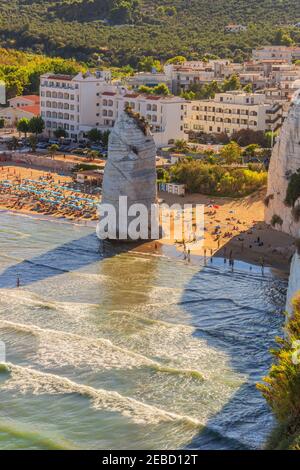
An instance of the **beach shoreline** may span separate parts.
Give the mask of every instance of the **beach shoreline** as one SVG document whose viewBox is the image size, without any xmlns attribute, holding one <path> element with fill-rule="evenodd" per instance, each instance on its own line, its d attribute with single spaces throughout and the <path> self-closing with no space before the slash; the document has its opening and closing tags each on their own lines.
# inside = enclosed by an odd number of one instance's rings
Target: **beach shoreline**
<svg viewBox="0 0 300 470">
<path fill-rule="evenodd" d="M 264 267 L 272 267 L 288 273 L 290 266 L 290 261 L 295 250 L 292 237 L 282 232 L 276 230 L 264 223 L 264 207 L 265 189 L 250 195 L 242 198 L 232 198 L 208 196 L 199 194 L 188 194 L 184 197 L 165 193 L 158 193 L 159 203 L 166 203 L 169 207 L 176 203 L 181 209 L 186 204 L 190 204 L 194 208 L 198 205 L 202 205 L 204 209 L 204 240 L 203 247 L 194 247 L 192 243 L 182 240 L 175 240 L 172 231 L 170 239 L 160 239 L 156 241 L 149 241 L 132 244 L 135 250 L 157 254 L 167 251 L 177 258 L 187 259 L 187 250 L 191 249 L 188 257 L 191 262 L 196 259 L 224 258 L 224 265 L 226 260 L 241 261 Z M 30 181 L 30 179 L 46 181 L 44 186 L 46 193 L 60 191 L 60 198 L 65 202 L 56 206 L 45 203 L 39 204 L 41 196 L 31 195 L 27 193 L 10 192 L 2 189 L 0 197 L 0 210 L 64 223 L 71 223 L 96 229 L 98 219 L 97 208 L 100 198 L 83 193 L 75 193 L 67 186 L 72 182 L 72 178 L 55 173 L 47 174 L 41 170 L 12 166 L 4 166 L 0 171 L 0 180 Z M 69 208 L 71 202 L 77 198 L 85 200 L 76 202 L 78 206 Z M 88 198 L 93 198 L 91 203 L 84 203 Z M 47 177 L 52 181 L 47 183 Z"/>
<path fill-rule="evenodd" d="M 214 251 L 212 256 L 208 249 L 207 254 L 204 258 L 202 250 L 196 250 L 191 253 L 190 262 L 186 259 L 182 245 L 168 240 L 157 240 L 134 242 L 130 243 L 128 251 L 146 255 L 165 256 L 169 258 L 184 261 L 185 263 L 198 264 L 205 264 L 215 268 L 214 259 L 218 260 L 218 267 L 220 264 L 220 260 L 225 264 L 223 265 L 228 266 L 228 259 L 224 255 L 224 249 Z M 18 216 L 26 216 L 31 217 L 36 220 L 52 222 L 56 223 L 69 224 L 92 229 L 96 231 L 97 221 L 87 221 L 83 219 L 76 220 L 47 214 L 42 214 L 25 209 L 19 210 L 7 208 L 0 204 L 0 215 L 3 213 Z M 228 244 L 227 248 L 231 247 L 234 253 L 234 261 L 241 262 L 251 265 L 260 266 L 259 260 L 261 256 L 261 252 L 255 251 L 256 250 L 240 252 L 238 246 L 232 241 Z M 265 268 L 271 268 L 276 270 L 285 275 L 289 275 L 290 263 L 283 257 L 277 257 L 273 256 L 265 256 Z M 118 242 L 121 247 L 123 242 Z M 226 263 L 222 261 L 226 259 Z"/>
</svg>

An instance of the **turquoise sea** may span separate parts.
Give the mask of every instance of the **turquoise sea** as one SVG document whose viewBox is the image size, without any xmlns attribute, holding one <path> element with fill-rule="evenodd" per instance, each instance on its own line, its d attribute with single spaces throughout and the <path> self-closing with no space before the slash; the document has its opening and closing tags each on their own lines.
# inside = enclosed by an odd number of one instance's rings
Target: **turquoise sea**
<svg viewBox="0 0 300 470">
<path fill-rule="evenodd" d="M 127 250 L 125 246 L 105 244 L 104 253 L 92 228 L 61 222 L 1 212 L 0 217 L 0 339 L 6 346 L 6 363 L 0 366 L 0 449 L 174 449 L 179 448 L 214 449 L 261 448 L 273 424 L 272 416 L 255 385 L 267 371 L 271 361 L 269 350 L 276 335 L 281 334 L 286 280 L 280 273 L 267 269 L 263 275 L 258 267 L 236 262 L 234 273 L 219 259 L 206 266 L 201 262 L 189 264 L 165 250 L 159 256 Z M 16 289 L 17 276 L 22 284 Z"/>
</svg>

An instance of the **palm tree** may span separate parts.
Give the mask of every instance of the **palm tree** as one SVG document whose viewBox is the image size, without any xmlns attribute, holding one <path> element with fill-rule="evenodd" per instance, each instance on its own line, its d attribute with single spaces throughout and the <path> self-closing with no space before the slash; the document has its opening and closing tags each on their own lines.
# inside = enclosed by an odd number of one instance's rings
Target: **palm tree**
<svg viewBox="0 0 300 470">
<path fill-rule="evenodd" d="M 55 144 L 52 144 L 48 149 L 48 153 L 49 153 L 52 159 L 53 159 L 59 148 L 59 146 Z"/>
<path fill-rule="evenodd" d="M 175 146 L 174 150 L 181 153 L 187 153 L 185 152 L 189 151 L 189 146 L 186 140 L 182 139 L 179 139 L 175 141 Z"/>
</svg>

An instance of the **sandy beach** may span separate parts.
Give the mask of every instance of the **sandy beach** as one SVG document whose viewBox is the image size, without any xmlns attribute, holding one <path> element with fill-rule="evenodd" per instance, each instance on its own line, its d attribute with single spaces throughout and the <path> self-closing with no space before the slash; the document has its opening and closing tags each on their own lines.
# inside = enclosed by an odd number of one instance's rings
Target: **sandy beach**
<svg viewBox="0 0 300 470">
<path fill-rule="evenodd" d="M 14 166 L 4 166 L 0 168 L 0 180 L 1 184 L 0 193 L 0 209 L 6 209 L 26 213 L 32 213 L 62 218 L 63 217 L 72 220 L 97 220 L 97 205 L 99 201 L 99 196 L 95 196 L 67 186 L 73 182 L 71 177 L 34 169 Z"/>
<path fill-rule="evenodd" d="M 190 243 L 191 257 L 204 255 L 208 258 L 215 256 L 227 259 L 239 260 L 255 264 L 273 267 L 288 272 L 291 258 L 295 250 L 292 237 L 286 234 L 276 230 L 264 223 L 264 200 L 266 193 L 265 189 L 254 194 L 240 199 L 212 197 L 199 194 L 189 194 L 184 197 L 176 196 L 166 193 L 160 193 L 159 197 L 170 206 L 175 203 L 180 205 L 189 204 L 205 204 L 204 221 L 205 227 L 203 248 L 194 249 Z M 184 244 L 180 241 L 163 239 L 156 243 L 157 249 L 161 244 L 175 245 L 177 250 L 182 252 L 184 259 Z M 153 246 L 149 244 L 149 249 Z"/>
<path fill-rule="evenodd" d="M 264 222 L 264 203 L 265 191 L 261 189 L 258 193 L 239 199 L 210 197 L 198 194 L 189 194 L 184 197 L 163 193 L 158 194 L 159 200 L 170 205 L 175 203 L 181 206 L 185 204 L 204 204 L 204 219 L 205 227 L 203 248 L 198 249 L 191 248 L 191 256 L 217 256 L 227 259 L 231 258 L 261 265 L 271 266 L 288 272 L 291 257 L 294 251 L 293 238 L 268 226 Z M 54 173 L 50 174 L 36 169 L 13 166 L 5 166 L 0 169 L 0 181 L 13 181 L 15 185 L 25 181 L 45 181 L 44 187 L 53 192 L 58 187 L 62 203 L 54 205 L 48 202 L 39 201 L 39 197 L 28 193 L 11 194 L 10 188 L 2 188 L 0 196 L 0 208 L 25 213 L 31 213 L 69 219 L 73 221 L 96 221 L 98 217 L 96 204 L 99 200 L 99 196 L 95 197 L 88 194 L 72 192 L 66 185 L 72 182 L 72 178 Z M 185 258 L 183 240 L 174 240 L 171 232 L 171 238 L 153 242 L 141 243 L 136 249 L 143 251 L 160 252 L 160 248 L 164 245 L 173 245 Z M 88 210 L 85 203 L 78 200 L 79 198 L 91 201 Z M 55 197 L 50 192 L 51 198 Z"/>
</svg>

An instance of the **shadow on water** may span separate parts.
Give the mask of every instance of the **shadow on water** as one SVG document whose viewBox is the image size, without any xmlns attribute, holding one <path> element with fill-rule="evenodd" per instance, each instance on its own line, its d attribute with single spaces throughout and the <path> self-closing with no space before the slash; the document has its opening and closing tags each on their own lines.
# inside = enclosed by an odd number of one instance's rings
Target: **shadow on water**
<svg viewBox="0 0 300 470">
<path fill-rule="evenodd" d="M 111 257 L 117 254 L 128 251 L 139 244 L 122 243 L 122 245 L 106 242 L 102 242 L 92 233 L 78 239 L 74 239 L 30 259 L 26 259 L 3 270 L 0 276 L 0 288 L 15 288 L 18 277 L 22 288 L 36 282 L 83 268 L 92 264 L 104 258 Z"/>
<path fill-rule="evenodd" d="M 187 444 L 187 448 L 208 449 L 232 449 L 255 448 L 260 446 L 272 424 L 272 419 L 264 401 L 254 386 L 268 369 L 271 359 L 268 351 L 274 343 L 274 338 L 279 331 L 282 320 L 275 298 L 281 295 L 282 281 L 253 274 L 249 283 L 250 274 L 216 270 L 212 272 L 211 266 L 198 271 L 186 287 L 180 302 L 181 307 L 187 312 L 195 329 L 195 337 L 206 341 L 208 345 L 228 355 L 229 367 L 240 374 L 247 375 L 245 382 L 222 409 L 209 420 L 206 427 Z M 121 252 L 126 252 L 133 248 L 133 244 L 122 244 L 100 243 L 94 233 L 81 238 L 69 241 L 44 253 L 6 268 L 0 275 L 0 288 L 16 287 L 16 279 L 20 275 L 22 286 L 82 268 L 107 257 L 112 257 Z M 206 277 L 214 275 L 215 289 L 214 298 L 207 289 Z M 191 290 L 199 291 L 199 285 L 201 289 L 202 303 L 191 302 Z M 258 305 L 255 286 L 264 290 L 265 305 Z M 214 303 L 213 316 L 208 305 L 213 301 Z"/>
<path fill-rule="evenodd" d="M 221 410 L 217 413 L 207 422 L 207 426 L 188 444 L 186 448 L 201 449 L 249 449 L 262 448 L 273 425 L 273 419 L 265 401 L 256 387 L 256 383 L 261 381 L 271 365 L 271 357 L 269 350 L 275 345 L 275 336 L 280 334 L 283 318 L 282 313 L 285 291 L 285 280 L 250 272 L 234 270 L 215 270 L 214 275 L 216 291 L 213 299 L 209 299 L 209 291 L 199 305 L 189 302 L 191 289 L 201 286 L 205 290 L 205 280 L 213 268 L 209 266 L 196 273 L 182 295 L 181 302 L 192 317 L 192 323 L 195 328 L 194 336 L 207 342 L 208 346 L 221 351 L 227 355 L 230 369 L 245 376 L 245 381 Z M 213 300 L 214 304 L 213 316 L 209 306 Z"/>
</svg>

